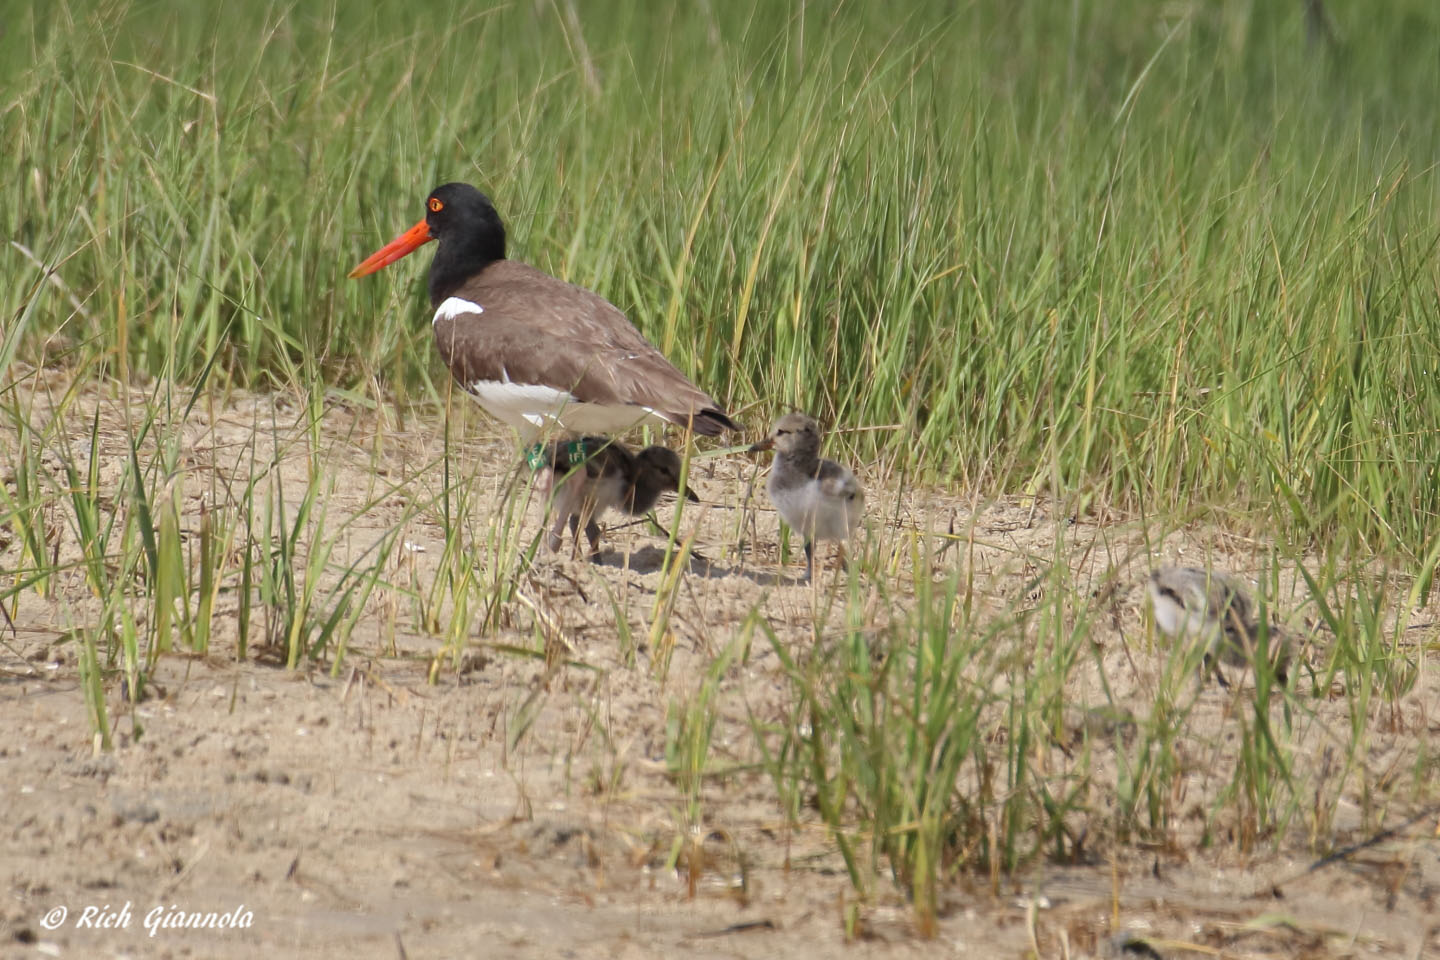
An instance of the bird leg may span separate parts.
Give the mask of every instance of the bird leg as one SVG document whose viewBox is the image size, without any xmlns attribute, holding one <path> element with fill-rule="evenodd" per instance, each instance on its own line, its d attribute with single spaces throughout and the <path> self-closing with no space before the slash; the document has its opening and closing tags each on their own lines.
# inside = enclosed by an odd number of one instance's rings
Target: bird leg
<svg viewBox="0 0 1440 960">
<path fill-rule="evenodd" d="M 553 552 L 559 551 L 563 543 L 563 531 L 568 517 L 571 521 L 572 532 L 574 528 L 574 517 L 561 509 L 555 509 L 553 521 L 547 535 L 547 546 Z"/>
<path fill-rule="evenodd" d="M 583 487 L 585 476 L 583 470 L 573 470 L 561 477 L 553 477 L 551 501 L 549 507 L 553 514 L 552 524 L 548 533 L 547 544 L 551 551 L 559 551 L 563 543 L 563 532 L 568 520 L 571 526 L 572 537 L 576 528 L 576 513 L 582 506 L 576 502 Z"/>
<path fill-rule="evenodd" d="M 590 557 L 592 561 L 598 553 L 599 528 L 595 518 L 595 512 L 596 504 L 593 496 L 587 496 L 579 506 L 578 510 L 573 516 L 574 525 L 571 529 L 577 531 L 582 524 L 590 543 Z M 578 556 L 579 548 L 578 532 L 574 533 L 573 555 Z"/>
<path fill-rule="evenodd" d="M 806 581 L 813 580 L 813 570 L 814 566 L 813 557 L 814 550 L 813 541 L 807 539 L 804 543 L 804 550 L 806 558 Z"/>
<path fill-rule="evenodd" d="M 556 475 L 553 469 L 535 469 L 532 482 L 534 490 L 538 493 L 542 495 L 550 493 L 555 484 Z"/>
</svg>

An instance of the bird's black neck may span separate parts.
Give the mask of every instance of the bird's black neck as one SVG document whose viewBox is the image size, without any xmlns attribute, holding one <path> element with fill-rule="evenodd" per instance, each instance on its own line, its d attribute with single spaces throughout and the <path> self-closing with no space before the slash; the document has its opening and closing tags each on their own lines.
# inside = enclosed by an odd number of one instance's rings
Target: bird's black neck
<svg viewBox="0 0 1440 960">
<path fill-rule="evenodd" d="M 505 239 L 503 231 L 483 231 L 465 236 L 448 236 L 441 239 L 430 269 L 428 287 L 431 306 L 435 307 L 452 295 L 473 277 L 491 263 L 505 259 Z"/>
</svg>

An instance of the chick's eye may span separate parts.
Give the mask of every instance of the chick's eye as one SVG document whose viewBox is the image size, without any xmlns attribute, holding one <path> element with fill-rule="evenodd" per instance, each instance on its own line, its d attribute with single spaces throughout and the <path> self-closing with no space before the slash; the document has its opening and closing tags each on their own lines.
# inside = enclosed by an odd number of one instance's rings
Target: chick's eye
<svg viewBox="0 0 1440 960">
<path fill-rule="evenodd" d="M 444 203 L 437 198 L 431 197 L 428 202 L 428 207 L 431 212 L 440 212 L 444 207 Z"/>
</svg>

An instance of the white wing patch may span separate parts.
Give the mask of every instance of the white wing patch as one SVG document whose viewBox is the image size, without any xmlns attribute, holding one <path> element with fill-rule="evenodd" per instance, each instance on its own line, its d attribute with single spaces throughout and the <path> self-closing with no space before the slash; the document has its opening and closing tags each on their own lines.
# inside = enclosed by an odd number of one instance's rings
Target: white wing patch
<svg viewBox="0 0 1440 960">
<path fill-rule="evenodd" d="M 542 428 L 554 418 L 555 413 L 575 403 L 574 398 L 569 392 L 546 386 L 513 383 L 507 376 L 504 381 L 482 380 L 469 384 L 468 389 L 484 409 L 497 418 L 523 431 L 534 428 Z"/>
<path fill-rule="evenodd" d="M 432 326 L 441 319 L 453 320 L 459 315 L 468 313 L 483 314 L 484 308 L 477 303 L 458 297 L 452 296 L 443 301 L 436 310 L 432 320 Z"/>
<path fill-rule="evenodd" d="M 545 429 L 558 427 L 564 433 L 608 435 L 626 430 L 643 422 L 663 423 L 663 419 L 650 408 L 626 404 L 600 404 L 579 402 L 569 391 L 543 385 L 515 383 L 502 368 L 502 380 L 477 380 L 466 385 L 466 389 L 489 414 L 516 429 L 529 442 Z"/>
</svg>

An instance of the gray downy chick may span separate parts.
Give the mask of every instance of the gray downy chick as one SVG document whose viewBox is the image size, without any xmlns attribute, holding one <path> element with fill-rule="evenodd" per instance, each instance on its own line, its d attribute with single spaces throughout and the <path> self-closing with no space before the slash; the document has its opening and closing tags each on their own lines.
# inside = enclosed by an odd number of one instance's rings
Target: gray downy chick
<svg viewBox="0 0 1440 960">
<path fill-rule="evenodd" d="M 1260 631 L 1253 602 L 1241 583 L 1234 577 L 1222 571 L 1180 566 L 1167 566 L 1153 570 L 1145 586 L 1157 627 L 1168 637 L 1204 642 L 1206 650 L 1201 671 L 1213 672 L 1222 686 L 1230 686 L 1220 670 L 1220 663 L 1241 668 L 1250 664 L 1258 648 Z M 1293 653 L 1293 642 L 1290 634 L 1277 624 L 1271 623 L 1268 628 L 1268 654 L 1278 679 L 1285 682 Z"/>
<path fill-rule="evenodd" d="M 781 417 L 774 425 L 768 437 L 750 448 L 752 452 L 774 449 L 774 462 L 767 484 L 767 493 L 783 520 L 804 539 L 807 578 L 813 577 L 813 545 L 816 540 L 843 541 L 851 537 L 864 512 L 864 492 L 851 471 L 833 461 L 819 457 L 821 438 L 819 426 L 813 418 L 799 412 Z"/>
<path fill-rule="evenodd" d="M 590 544 L 590 555 L 593 560 L 599 556 L 600 518 L 613 507 L 630 516 L 641 516 L 651 511 L 664 492 L 679 492 L 682 461 L 677 452 L 662 446 L 649 446 L 635 453 L 620 442 L 603 437 L 589 436 L 573 443 L 559 442 L 552 444 L 547 452 L 548 462 L 556 477 L 552 505 L 554 516 L 546 541 L 550 549 L 558 551 L 563 543 L 563 528 L 568 524 L 573 538 L 578 538 L 578 531 L 582 524 Z M 689 501 L 698 502 L 699 497 L 687 486 L 683 493 Z"/>
</svg>

